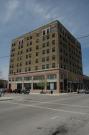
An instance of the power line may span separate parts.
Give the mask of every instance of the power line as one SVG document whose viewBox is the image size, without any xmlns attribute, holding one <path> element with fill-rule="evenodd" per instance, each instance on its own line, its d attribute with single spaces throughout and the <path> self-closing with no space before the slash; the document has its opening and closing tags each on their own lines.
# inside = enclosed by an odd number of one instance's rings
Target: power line
<svg viewBox="0 0 89 135">
<path fill-rule="evenodd" d="M 0 59 L 5 58 L 11 57 L 9 55 L 7 56 L 1 56 Z"/>
<path fill-rule="evenodd" d="M 85 35 L 82 36 L 76 38 L 78 39 L 85 38 L 89 37 L 89 34 Z"/>
</svg>

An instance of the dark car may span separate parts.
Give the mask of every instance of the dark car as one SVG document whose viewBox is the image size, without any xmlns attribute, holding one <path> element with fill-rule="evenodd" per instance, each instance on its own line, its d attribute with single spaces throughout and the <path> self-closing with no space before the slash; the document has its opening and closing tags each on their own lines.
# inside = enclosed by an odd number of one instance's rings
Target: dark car
<svg viewBox="0 0 89 135">
<path fill-rule="evenodd" d="M 16 93 L 20 93 L 21 91 L 21 89 L 15 89 L 11 92 Z"/>
<path fill-rule="evenodd" d="M 2 95 L 2 89 L 0 87 L 0 98 Z"/>
<path fill-rule="evenodd" d="M 25 94 L 29 94 L 30 93 L 30 89 L 23 89 L 22 88 L 21 93 Z"/>
<path fill-rule="evenodd" d="M 5 89 L 4 88 L 0 88 L 0 97 L 5 94 Z"/>
</svg>

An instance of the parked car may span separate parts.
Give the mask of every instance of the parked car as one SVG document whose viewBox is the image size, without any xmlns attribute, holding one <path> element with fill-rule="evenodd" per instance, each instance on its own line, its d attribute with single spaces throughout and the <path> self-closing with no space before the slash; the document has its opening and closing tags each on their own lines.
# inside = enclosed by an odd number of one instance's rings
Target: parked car
<svg viewBox="0 0 89 135">
<path fill-rule="evenodd" d="M 20 93 L 21 91 L 21 89 L 15 89 L 11 92 L 14 93 Z"/>
<path fill-rule="evenodd" d="M 0 98 L 2 95 L 2 89 L 0 89 Z"/>
<path fill-rule="evenodd" d="M 89 94 L 89 89 L 86 89 L 85 92 L 85 94 Z"/>
<path fill-rule="evenodd" d="M 3 94 L 4 96 L 5 90 L 4 88 L 0 88 L 0 98 Z"/>
<path fill-rule="evenodd" d="M 77 91 L 78 95 L 80 93 L 85 93 L 85 89 L 78 89 Z"/>
<path fill-rule="evenodd" d="M 30 89 L 23 89 L 22 88 L 21 93 L 25 94 L 29 94 L 30 93 Z"/>
</svg>

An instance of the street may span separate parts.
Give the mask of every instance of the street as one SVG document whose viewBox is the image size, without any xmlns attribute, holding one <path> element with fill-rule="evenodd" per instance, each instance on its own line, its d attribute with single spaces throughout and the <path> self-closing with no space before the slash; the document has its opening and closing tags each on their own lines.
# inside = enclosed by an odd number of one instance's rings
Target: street
<svg viewBox="0 0 89 135">
<path fill-rule="evenodd" d="M 60 94 L 59 96 L 55 95 L 51 95 L 31 94 L 27 95 L 21 94 L 23 95 L 16 94 L 18 95 L 12 94 L 8 94 L 3 97 L 0 98 L 0 135 L 85 135 L 89 135 L 89 95 L 87 94 Z"/>
</svg>

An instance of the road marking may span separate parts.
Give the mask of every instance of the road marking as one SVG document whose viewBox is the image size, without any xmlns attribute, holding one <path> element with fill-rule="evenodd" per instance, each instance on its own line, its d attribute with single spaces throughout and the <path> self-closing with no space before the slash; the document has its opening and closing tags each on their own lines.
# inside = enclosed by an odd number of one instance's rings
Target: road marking
<svg viewBox="0 0 89 135">
<path fill-rule="evenodd" d="M 59 117 L 60 116 L 55 116 L 50 118 L 52 119 L 53 120 Z"/>
<path fill-rule="evenodd" d="M 25 101 L 36 102 L 42 104 L 46 104 L 44 103 L 48 104 L 46 103 L 51 103 L 59 101 L 62 101 L 66 99 L 64 98 L 62 99 L 53 100 L 46 102 L 42 101 L 42 102 L 38 100 L 23 100 Z"/>
<path fill-rule="evenodd" d="M 63 99 L 59 100 L 53 100 L 48 102 L 44 102 L 33 100 L 29 101 L 31 102 L 38 103 L 34 105 L 47 104 L 52 104 L 57 105 L 61 106 L 59 105 L 63 106 L 76 107 L 80 108 L 84 108 L 89 109 L 89 106 L 84 105 L 86 106 L 84 106 L 72 104 L 73 105 L 69 104 L 64 103 L 66 104 L 55 103 L 55 102 L 65 100 Z M 27 101 L 29 100 L 25 100 L 23 101 Z"/>
<path fill-rule="evenodd" d="M 41 102 L 41 104 L 50 104 L 62 106 L 63 106 L 76 107 L 80 108 L 84 108 L 89 109 L 89 106 L 84 106 L 78 105 L 72 104 L 74 105 L 66 104 L 55 103 L 51 102 L 53 103 L 49 102 Z M 37 103 L 36 105 L 38 105 Z"/>
<path fill-rule="evenodd" d="M 5 103 L 13 104 L 22 105 L 22 106 L 35 108 L 48 110 L 60 112 L 69 113 L 74 114 L 87 115 L 89 116 L 89 113 L 88 113 L 84 112 L 86 113 L 82 112 L 74 111 L 70 111 L 62 109 L 57 109 L 49 107 L 45 107 L 39 106 L 31 105 L 20 103 L 14 103 L 7 101 L 8 102 L 2 101 Z"/>
</svg>

